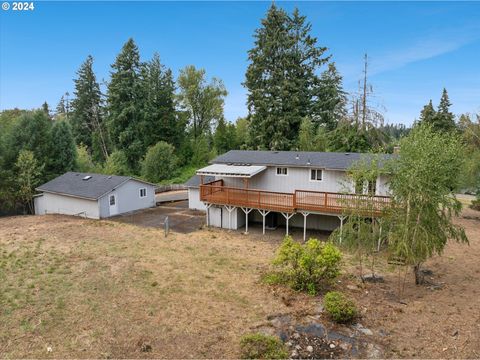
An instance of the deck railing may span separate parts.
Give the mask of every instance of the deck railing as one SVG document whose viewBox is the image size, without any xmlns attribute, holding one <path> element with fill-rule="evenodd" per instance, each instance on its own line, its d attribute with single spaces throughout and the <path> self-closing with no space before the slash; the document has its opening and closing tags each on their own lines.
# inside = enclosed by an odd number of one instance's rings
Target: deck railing
<svg viewBox="0 0 480 360">
<path fill-rule="evenodd" d="M 218 180 L 213 182 L 200 185 L 200 200 L 205 202 L 222 205 L 228 205 L 266 210 L 286 212 L 305 211 L 313 211 L 325 213 L 339 214 L 348 212 L 354 209 L 359 209 L 367 215 L 378 216 L 390 202 L 390 198 L 386 196 L 374 196 L 313 191 L 307 190 L 297 190 L 293 193 L 286 193 L 244 188 L 229 187 L 223 186 L 223 180 Z"/>
</svg>

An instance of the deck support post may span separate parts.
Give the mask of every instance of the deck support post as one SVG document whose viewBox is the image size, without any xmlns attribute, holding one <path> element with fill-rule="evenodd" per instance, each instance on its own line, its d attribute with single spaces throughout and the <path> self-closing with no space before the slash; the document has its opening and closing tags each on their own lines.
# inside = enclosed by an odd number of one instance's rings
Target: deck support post
<svg viewBox="0 0 480 360">
<path fill-rule="evenodd" d="M 293 213 L 282 213 L 284 212 L 280 213 L 285 217 L 286 221 L 286 236 L 290 235 L 289 234 L 289 219 L 295 214 Z"/>
<path fill-rule="evenodd" d="M 249 208 L 245 208 L 241 207 L 241 208 L 245 213 L 245 218 L 246 216 L 245 221 L 246 221 L 245 224 L 245 234 L 248 234 L 248 214 L 254 209 Z"/>
<path fill-rule="evenodd" d="M 302 214 L 304 218 L 304 226 L 303 239 L 305 243 L 306 237 L 306 230 L 307 220 L 307 216 L 311 213 L 306 212 L 302 212 Z"/>
<path fill-rule="evenodd" d="M 236 209 L 236 207 L 234 206 L 225 205 L 225 207 L 229 214 L 229 230 L 231 230 L 232 222 L 231 215 L 232 211 Z"/>
<path fill-rule="evenodd" d="M 342 242 L 343 230 L 343 223 L 347 216 L 342 215 L 337 217 L 340 219 L 340 237 L 339 241 L 341 245 Z"/>
<path fill-rule="evenodd" d="M 377 246 L 377 252 L 379 252 L 380 251 L 382 235 L 382 224 L 380 220 L 377 220 L 379 225 L 379 236 Z"/>
<path fill-rule="evenodd" d="M 271 211 L 263 210 L 258 209 L 259 213 L 262 215 L 263 221 L 263 235 L 265 235 L 265 218 L 270 212 Z"/>
<path fill-rule="evenodd" d="M 212 205 L 213 204 L 208 203 L 204 204 L 206 205 L 206 226 L 208 227 L 210 226 L 209 215 L 209 210 Z"/>
</svg>

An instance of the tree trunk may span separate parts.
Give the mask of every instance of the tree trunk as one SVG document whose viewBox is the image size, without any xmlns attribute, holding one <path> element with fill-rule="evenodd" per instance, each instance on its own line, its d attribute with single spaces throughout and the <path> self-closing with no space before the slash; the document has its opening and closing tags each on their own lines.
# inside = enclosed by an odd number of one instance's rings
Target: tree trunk
<svg viewBox="0 0 480 360">
<path fill-rule="evenodd" d="M 414 265 L 413 269 L 415 276 L 415 284 L 417 285 L 421 285 L 425 283 L 424 275 L 421 269 L 421 264 L 419 263 L 415 265 Z"/>
</svg>

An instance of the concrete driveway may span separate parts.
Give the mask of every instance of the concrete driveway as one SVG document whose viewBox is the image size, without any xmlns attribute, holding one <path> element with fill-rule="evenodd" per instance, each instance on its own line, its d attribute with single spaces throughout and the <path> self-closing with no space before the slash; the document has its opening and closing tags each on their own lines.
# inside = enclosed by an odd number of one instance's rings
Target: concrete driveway
<svg viewBox="0 0 480 360">
<path fill-rule="evenodd" d="M 156 207 L 118 216 L 112 219 L 112 220 L 144 227 L 164 228 L 165 219 L 168 215 L 170 230 L 172 231 L 182 233 L 188 233 L 196 231 L 205 224 L 205 213 L 203 212 L 188 209 L 188 201 L 182 201 L 170 202 Z"/>
</svg>

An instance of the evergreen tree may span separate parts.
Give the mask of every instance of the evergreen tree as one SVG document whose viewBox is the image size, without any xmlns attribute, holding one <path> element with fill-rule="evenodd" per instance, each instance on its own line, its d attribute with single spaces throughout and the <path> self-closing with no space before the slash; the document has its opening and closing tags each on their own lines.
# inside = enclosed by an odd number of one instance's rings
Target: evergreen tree
<svg viewBox="0 0 480 360">
<path fill-rule="evenodd" d="M 47 116 L 48 117 L 50 118 L 50 111 L 48 103 L 45 101 L 42 105 L 42 110 Z"/>
<path fill-rule="evenodd" d="M 66 102 L 63 94 L 59 102 L 56 107 L 56 112 L 54 113 L 58 116 L 65 115 L 66 113 Z"/>
<path fill-rule="evenodd" d="M 447 90 L 444 88 L 436 114 L 435 119 L 433 125 L 434 130 L 445 131 L 450 131 L 455 129 L 455 122 L 453 113 L 450 112 L 451 103 L 448 96 Z"/>
<path fill-rule="evenodd" d="M 175 105 L 175 86 L 171 70 L 166 68 L 162 65 L 158 54 L 154 54 L 153 59 L 142 67 L 142 76 L 144 97 L 145 101 L 143 112 L 142 131 L 144 136 L 143 139 L 145 150 L 159 141 L 163 141 L 179 146 L 182 139 L 185 123 L 176 116 Z"/>
<path fill-rule="evenodd" d="M 103 122 L 103 112 L 100 87 L 96 79 L 93 69 L 93 57 L 89 55 L 77 72 L 77 77 L 74 81 L 75 85 L 74 93 L 75 97 L 72 102 L 72 114 L 71 121 L 73 134 L 77 144 L 84 144 L 90 153 L 94 154 L 94 158 L 98 160 L 105 160 L 108 156 L 107 136 L 105 126 Z"/>
<path fill-rule="evenodd" d="M 435 121 L 436 113 L 432 103 L 431 99 L 428 104 L 424 106 L 420 114 L 420 122 L 423 123 L 431 124 Z"/>
<path fill-rule="evenodd" d="M 320 83 L 315 71 L 328 60 L 322 56 L 326 49 L 316 45 L 317 39 L 310 36 L 311 25 L 306 20 L 296 9 L 290 17 L 284 10 L 277 8 L 273 3 L 268 12 L 266 18 L 262 20 L 262 25 L 255 33 L 255 47 L 249 51 L 250 63 L 247 70 L 245 85 L 248 90 L 248 103 L 250 127 L 249 131 L 250 145 L 257 148 L 266 148 L 282 150 L 290 149 L 297 141 L 298 133 L 301 121 L 305 116 L 313 116 L 314 107 L 313 102 L 314 93 L 312 89 Z"/>
<path fill-rule="evenodd" d="M 65 121 L 60 120 L 55 123 L 51 130 L 50 139 L 50 143 L 49 160 L 47 164 L 47 171 L 52 178 L 63 174 L 66 172 L 76 170 L 77 161 L 77 153 L 74 139 L 70 125 Z"/>
<path fill-rule="evenodd" d="M 111 80 L 108 87 L 108 127 L 112 143 L 118 149 L 122 149 L 127 159 L 128 165 L 131 170 L 135 172 L 139 170 L 140 164 L 139 160 L 144 154 L 144 149 L 140 125 L 143 115 L 143 101 L 141 88 L 140 69 L 140 57 L 138 48 L 133 39 L 129 39 L 124 45 L 114 64 L 112 64 Z"/>
<path fill-rule="evenodd" d="M 338 72 L 334 63 L 330 63 L 327 70 L 322 73 L 320 78 L 319 85 L 316 90 L 317 99 L 314 105 L 314 112 L 317 122 L 325 125 L 328 131 L 335 129 L 339 120 L 345 118 L 347 113 L 346 107 L 347 101 L 346 94 L 343 88 L 342 81 L 342 77 Z"/>
</svg>

